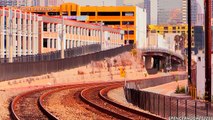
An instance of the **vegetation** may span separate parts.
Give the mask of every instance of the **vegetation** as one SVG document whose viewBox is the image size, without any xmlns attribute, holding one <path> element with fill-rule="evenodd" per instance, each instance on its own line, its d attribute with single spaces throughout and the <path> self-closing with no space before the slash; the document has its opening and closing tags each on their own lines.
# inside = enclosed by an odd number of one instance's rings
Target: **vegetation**
<svg viewBox="0 0 213 120">
<path fill-rule="evenodd" d="M 179 84 L 176 89 L 175 93 L 180 94 L 181 93 L 185 93 L 185 87 L 184 86 L 180 87 Z"/>
</svg>

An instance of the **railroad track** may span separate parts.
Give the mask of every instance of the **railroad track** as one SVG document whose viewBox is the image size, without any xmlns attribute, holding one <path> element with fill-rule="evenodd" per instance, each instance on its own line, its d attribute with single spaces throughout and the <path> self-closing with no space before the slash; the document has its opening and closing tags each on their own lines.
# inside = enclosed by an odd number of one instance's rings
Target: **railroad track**
<svg viewBox="0 0 213 120">
<path fill-rule="evenodd" d="M 89 104 L 91 108 L 95 108 L 97 112 L 96 114 L 104 113 L 107 117 L 105 118 L 116 119 L 134 120 L 149 119 L 162 119 L 162 118 L 142 112 L 137 111 L 126 107 L 119 104 L 111 100 L 107 97 L 107 92 L 112 89 L 123 86 L 123 82 L 115 82 L 113 83 L 102 83 L 98 83 L 82 84 L 72 85 L 58 86 L 45 88 L 31 91 L 15 97 L 12 101 L 10 106 L 11 114 L 12 118 L 16 120 L 23 120 L 21 119 L 30 120 L 46 120 L 50 119 L 53 120 L 60 119 L 60 117 L 59 117 L 48 111 L 49 110 L 45 107 L 44 103 L 48 101 L 44 100 L 52 94 L 55 94 L 61 91 L 71 90 L 75 88 L 79 88 L 76 92 L 75 99 L 79 99 L 85 102 L 81 102 L 85 104 L 85 103 Z M 90 86 L 90 88 L 87 87 Z"/>
<path fill-rule="evenodd" d="M 156 119 L 160 120 L 163 119 L 163 118 L 153 115 L 147 113 L 134 110 L 130 108 L 128 108 L 117 103 L 116 103 L 108 98 L 106 96 L 107 92 L 112 89 L 115 88 L 120 87 L 124 84 L 118 84 L 110 85 L 112 86 L 105 84 L 107 85 L 102 85 L 94 87 L 92 87 L 85 89 L 81 92 L 81 96 L 82 100 L 89 104 L 90 105 L 103 112 L 114 117 L 119 119 L 132 120 L 140 120 L 151 119 L 156 120 Z M 108 86 L 110 86 L 109 88 L 105 88 Z"/>
</svg>

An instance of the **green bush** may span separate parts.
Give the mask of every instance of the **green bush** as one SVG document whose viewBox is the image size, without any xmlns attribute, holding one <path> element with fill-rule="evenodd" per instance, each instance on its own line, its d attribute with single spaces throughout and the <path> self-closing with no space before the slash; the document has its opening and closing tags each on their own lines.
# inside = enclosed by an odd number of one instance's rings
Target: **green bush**
<svg viewBox="0 0 213 120">
<path fill-rule="evenodd" d="M 178 85 L 175 92 L 175 93 L 179 94 L 177 93 L 185 93 L 185 87 L 181 87 L 180 89 L 179 85 Z"/>
</svg>

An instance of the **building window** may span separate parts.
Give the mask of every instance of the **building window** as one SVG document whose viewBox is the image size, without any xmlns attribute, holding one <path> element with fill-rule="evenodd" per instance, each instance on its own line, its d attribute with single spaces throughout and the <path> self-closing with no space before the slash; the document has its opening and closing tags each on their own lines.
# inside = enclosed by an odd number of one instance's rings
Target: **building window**
<svg viewBox="0 0 213 120">
<path fill-rule="evenodd" d="M 168 30 L 168 27 L 164 27 L 164 30 Z"/>
<path fill-rule="evenodd" d="M 72 15 L 70 16 L 76 16 L 77 14 L 77 13 L 72 11 L 70 14 Z"/>
<path fill-rule="evenodd" d="M 94 16 L 95 16 L 95 12 L 81 12 L 81 15 Z"/>
<path fill-rule="evenodd" d="M 43 31 L 47 31 L 47 23 L 43 23 Z"/>
<path fill-rule="evenodd" d="M 52 48 L 52 43 L 53 45 L 52 40 L 52 39 L 50 39 L 50 48 Z"/>
<path fill-rule="evenodd" d="M 47 43 L 48 39 L 46 38 L 44 38 L 43 41 L 43 47 L 46 48 L 47 48 Z"/>
<path fill-rule="evenodd" d="M 126 34 L 127 36 L 129 31 L 129 35 L 134 35 L 134 30 L 128 30 L 130 31 L 126 30 L 125 32 L 125 36 Z"/>
<path fill-rule="evenodd" d="M 120 12 L 98 12 L 98 16 L 120 16 Z"/>
<path fill-rule="evenodd" d="M 56 48 L 57 39 L 55 39 L 54 42 L 54 48 Z"/>
<path fill-rule="evenodd" d="M 89 30 L 88 35 L 89 36 L 91 36 L 91 30 Z"/>
<path fill-rule="evenodd" d="M 106 21 L 105 20 L 104 25 L 120 25 L 120 21 Z"/>
<path fill-rule="evenodd" d="M 176 27 L 173 27 L 173 30 L 176 30 Z"/>
<path fill-rule="evenodd" d="M 122 16 L 134 16 L 134 12 L 122 12 Z"/>
<path fill-rule="evenodd" d="M 122 25 L 134 25 L 134 21 L 124 21 L 123 20 Z"/>
<path fill-rule="evenodd" d="M 134 40 L 129 40 L 129 44 L 134 44 Z"/>
<path fill-rule="evenodd" d="M 201 57 L 198 57 L 198 61 L 201 61 Z"/>
<path fill-rule="evenodd" d="M 49 17 L 50 16 L 53 16 L 60 15 L 60 12 L 48 12 Z"/>
</svg>

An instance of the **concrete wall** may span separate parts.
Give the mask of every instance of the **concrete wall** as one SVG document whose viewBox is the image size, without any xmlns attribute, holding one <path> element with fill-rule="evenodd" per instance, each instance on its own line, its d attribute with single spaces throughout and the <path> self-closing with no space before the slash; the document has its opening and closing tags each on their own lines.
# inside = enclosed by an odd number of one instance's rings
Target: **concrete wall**
<svg viewBox="0 0 213 120">
<path fill-rule="evenodd" d="M 135 30 L 136 34 L 136 40 L 137 48 L 140 48 L 138 49 L 145 47 L 145 46 L 147 42 L 146 35 L 147 30 L 147 26 L 146 25 L 147 21 L 146 16 L 147 18 L 146 11 L 147 10 L 137 7 L 136 8 L 136 15 L 135 13 L 136 17 L 136 32 Z"/>
<path fill-rule="evenodd" d="M 197 91 L 197 96 L 201 98 L 203 98 L 205 94 L 205 57 L 204 52 L 203 54 L 200 50 L 197 55 L 197 61 L 196 59 L 197 63 L 197 79 L 196 83 Z M 213 96 L 213 82 L 211 82 L 211 93 Z M 212 63 L 213 63 L 213 56 L 212 58 Z M 213 64 L 212 64 L 212 68 L 213 68 Z M 212 73 L 212 77 L 213 79 L 213 75 Z M 212 70 L 213 73 L 213 69 Z"/>
</svg>

